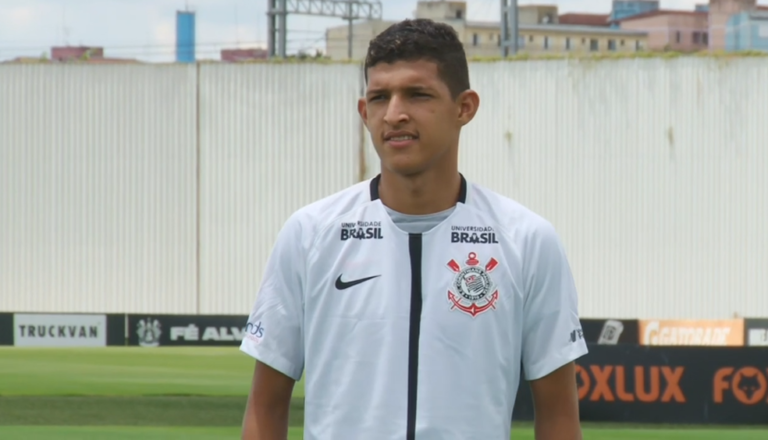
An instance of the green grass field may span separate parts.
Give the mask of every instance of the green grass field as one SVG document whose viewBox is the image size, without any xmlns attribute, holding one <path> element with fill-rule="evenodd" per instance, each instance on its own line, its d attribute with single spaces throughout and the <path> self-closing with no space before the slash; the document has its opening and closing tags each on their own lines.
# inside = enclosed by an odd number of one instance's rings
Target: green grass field
<svg viewBox="0 0 768 440">
<path fill-rule="evenodd" d="M 117 439 L 181 440 L 239 439 L 242 416 L 254 362 L 235 348 L 160 348 L 154 349 L 117 347 L 92 349 L 52 349 L 0 348 L 0 440 L 62 440 Z M 584 438 L 590 440 L 628 440 L 643 439 L 666 440 L 768 440 L 767 428 L 728 429 L 677 427 L 643 427 L 601 424 L 584 424 Z M 296 389 L 291 414 L 290 440 L 302 439 L 304 384 L 299 383 Z M 515 425 L 512 439 L 534 439 L 530 424 Z"/>
</svg>

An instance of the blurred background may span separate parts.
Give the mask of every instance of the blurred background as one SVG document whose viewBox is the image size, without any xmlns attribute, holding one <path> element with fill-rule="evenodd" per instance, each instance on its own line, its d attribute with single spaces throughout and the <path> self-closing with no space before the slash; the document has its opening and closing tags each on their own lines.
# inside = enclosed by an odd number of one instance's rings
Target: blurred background
<svg viewBox="0 0 768 440">
<path fill-rule="evenodd" d="M 254 362 L 237 349 L 276 234 L 289 215 L 300 207 L 379 173 L 378 159 L 355 108 L 364 86 L 361 65 L 369 40 L 397 20 L 419 17 L 450 23 L 462 37 L 469 60 L 472 86 L 481 96 L 480 112 L 462 134 L 460 169 L 467 178 L 519 201 L 554 223 L 564 242 L 579 290 L 583 335 L 591 349 L 576 369 L 586 439 L 768 439 L 768 48 L 768 5 L 749 0 L 672 1 L 636 0 L 557 0 L 544 4 L 503 0 L 434 1 L 228 0 L 186 2 L 178 0 L 4 0 L 0 6 L 0 439 L 237 438 Z M 515 415 L 515 439 L 532 438 L 532 404 L 527 385 L 521 384 Z M 292 407 L 291 438 L 302 438 L 303 386 L 298 382 Z"/>
</svg>

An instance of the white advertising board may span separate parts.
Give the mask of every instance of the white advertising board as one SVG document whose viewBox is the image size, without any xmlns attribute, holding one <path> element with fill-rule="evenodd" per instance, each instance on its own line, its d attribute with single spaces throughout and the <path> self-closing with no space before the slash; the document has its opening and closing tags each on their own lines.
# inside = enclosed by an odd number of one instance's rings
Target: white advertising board
<svg viewBox="0 0 768 440">
<path fill-rule="evenodd" d="M 99 347 L 106 346 L 106 315 L 78 314 L 14 314 L 14 345 L 24 347 Z"/>
</svg>

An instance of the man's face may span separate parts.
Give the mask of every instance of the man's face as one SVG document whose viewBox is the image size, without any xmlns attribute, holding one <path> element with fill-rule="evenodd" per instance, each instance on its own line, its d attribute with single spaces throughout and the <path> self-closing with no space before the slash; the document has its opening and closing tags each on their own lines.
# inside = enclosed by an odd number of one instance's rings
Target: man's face
<svg viewBox="0 0 768 440">
<path fill-rule="evenodd" d="M 383 167 L 400 175 L 410 175 L 419 174 L 442 160 L 452 160 L 450 153 L 457 150 L 460 128 L 470 121 L 476 112 L 478 102 L 476 93 L 468 90 L 454 100 L 447 86 L 438 75 L 437 64 L 427 61 L 400 61 L 393 64 L 380 63 L 368 69 L 368 84 L 366 96 L 359 101 L 358 110 L 370 133 Z"/>
</svg>

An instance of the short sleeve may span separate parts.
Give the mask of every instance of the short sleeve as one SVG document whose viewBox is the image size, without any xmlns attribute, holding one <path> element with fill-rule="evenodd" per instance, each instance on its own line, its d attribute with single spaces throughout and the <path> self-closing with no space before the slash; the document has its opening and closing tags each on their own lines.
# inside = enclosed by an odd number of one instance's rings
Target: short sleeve
<svg viewBox="0 0 768 440">
<path fill-rule="evenodd" d="M 533 231 L 527 242 L 525 253 L 525 290 L 523 344 L 523 366 L 526 380 L 536 380 L 549 374 L 568 363 L 586 354 L 588 350 L 584 339 L 578 314 L 578 299 L 575 284 L 563 246 L 553 226 L 545 221 L 541 221 Z"/>
<path fill-rule="evenodd" d="M 302 376 L 304 364 L 303 321 L 303 295 L 305 254 L 302 249 L 302 232 L 301 223 L 293 215 L 285 224 L 279 233 L 275 244 L 265 267 L 254 305 L 249 316 L 240 350 L 265 364 L 298 381 Z"/>
</svg>

